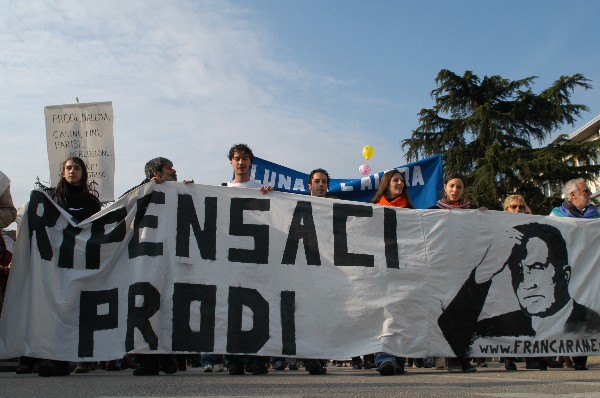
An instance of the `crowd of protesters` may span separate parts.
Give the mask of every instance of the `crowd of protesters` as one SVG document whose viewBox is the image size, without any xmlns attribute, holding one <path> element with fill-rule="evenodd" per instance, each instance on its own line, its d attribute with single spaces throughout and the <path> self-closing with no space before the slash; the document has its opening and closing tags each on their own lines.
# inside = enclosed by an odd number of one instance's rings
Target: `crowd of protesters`
<svg viewBox="0 0 600 398">
<path fill-rule="evenodd" d="M 302 363 L 311 375 L 326 374 L 327 359 L 314 358 L 270 358 L 259 356 L 213 353 L 198 355 L 149 354 L 127 355 L 123 358 L 100 364 L 100 369 L 117 370 L 133 367 L 135 376 L 150 376 L 185 371 L 188 366 L 201 367 L 206 372 L 221 372 L 226 369 L 232 375 L 252 374 L 257 375 L 268 373 L 269 366 L 276 370 L 297 370 Z M 70 157 L 63 164 L 60 179 L 56 187 L 47 189 L 48 195 L 78 223 L 100 211 L 100 202 L 88 189 L 88 172 L 84 161 L 77 157 Z M 599 218 L 598 209 L 590 202 L 591 192 L 584 179 L 576 179 L 564 183 L 564 203 L 552 210 L 551 216 L 578 218 Z M 385 173 L 381 179 L 379 187 L 371 202 L 376 205 L 414 209 L 403 174 L 394 169 Z M 223 186 L 258 189 L 266 195 L 274 189 L 250 179 L 250 171 L 253 159 L 253 152 L 246 144 L 238 144 L 231 147 L 228 156 L 235 177 Z M 41 376 L 65 376 L 73 372 L 84 373 L 99 367 L 96 363 L 73 363 L 41 358 L 22 357 L 16 373 L 23 374 L 36 372 Z M 444 179 L 441 197 L 431 209 L 446 209 L 452 211 L 478 208 L 468 199 L 466 179 L 460 173 L 450 172 Z M 378 352 L 352 358 L 352 365 L 355 369 L 375 367 L 380 374 L 385 376 L 405 373 L 406 358 L 383 352 Z M 487 366 L 484 358 L 471 358 L 460 356 L 452 358 L 409 358 L 409 365 L 420 367 L 435 367 L 453 372 L 469 372 L 477 370 L 472 361 L 479 366 Z M 160 157 L 148 161 L 144 169 L 145 178 L 138 187 L 152 181 L 159 184 L 168 181 L 177 181 L 177 174 L 172 161 Z M 11 199 L 9 178 L 0 171 L 0 229 L 4 229 L 16 220 L 17 211 Z M 577 370 L 586 370 L 586 357 L 561 357 L 557 358 L 527 358 L 526 368 L 544 370 L 548 367 L 562 367 L 564 363 L 570 364 Z M 6 285 L 11 257 L 11 249 L 16 237 L 4 233 L 0 243 L 0 300 Z M 328 195 L 330 175 L 323 169 L 317 168 L 310 173 L 307 183 L 311 196 L 335 198 Z M 504 202 L 504 211 L 518 213 L 532 213 L 524 197 L 518 194 L 507 196 Z M 515 358 L 503 358 L 506 370 L 516 370 Z M 183 180 L 187 185 L 194 180 Z"/>
</svg>

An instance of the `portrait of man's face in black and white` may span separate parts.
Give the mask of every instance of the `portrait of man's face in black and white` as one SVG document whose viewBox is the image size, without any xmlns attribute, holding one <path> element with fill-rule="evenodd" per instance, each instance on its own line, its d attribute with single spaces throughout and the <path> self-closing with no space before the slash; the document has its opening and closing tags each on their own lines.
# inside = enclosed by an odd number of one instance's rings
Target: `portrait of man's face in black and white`
<svg viewBox="0 0 600 398">
<path fill-rule="evenodd" d="M 568 264 L 566 244 L 559 231 L 549 226 L 537 224 L 535 230 L 528 225 L 517 226 L 516 229 L 523 233 L 521 243 L 515 246 L 507 262 L 509 268 L 511 272 L 513 288 L 521 308 L 527 315 L 544 317 L 552 315 L 562 308 L 569 300 L 568 286 L 571 270 Z"/>
<path fill-rule="evenodd" d="M 504 236 L 493 241 L 481 260 L 452 300 L 443 310 L 438 320 L 438 324 L 447 341 L 457 356 L 470 356 L 473 342 L 480 338 L 497 337 L 538 336 L 540 319 L 545 318 L 556 321 L 555 328 L 565 333 L 597 333 L 600 329 L 600 316 L 597 312 L 572 298 L 569 292 L 572 268 L 569 264 L 567 245 L 559 229 L 551 225 L 534 222 L 511 227 Z M 519 309 L 512 309 L 484 318 L 480 316 L 494 278 L 506 268 L 510 270 L 510 282 L 519 305 Z M 502 255 L 509 256 L 503 261 Z"/>
</svg>

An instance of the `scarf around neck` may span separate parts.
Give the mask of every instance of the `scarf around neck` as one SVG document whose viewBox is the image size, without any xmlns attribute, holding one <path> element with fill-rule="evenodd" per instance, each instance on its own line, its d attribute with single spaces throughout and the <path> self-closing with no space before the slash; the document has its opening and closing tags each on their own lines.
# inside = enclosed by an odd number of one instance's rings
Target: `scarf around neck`
<svg viewBox="0 0 600 398">
<path fill-rule="evenodd" d="M 453 209 L 457 208 L 466 209 L 470 209 L 472 205 L 470 201 L 466 201 L 462 199 L 457 202 L 451 202 L 446 200 L 446 198 L 444 198 L 437 201 L 436 206 L 443 209 Z"/>
<path fill-rule="evenodd" d="M 408 201 L 405 196 L 400 196 L 395 199 L 391 201 L 387 201 L 389 200 L 384 196 L 382 196 L 378 202 L 377 203 L 377 204 L 387 206 L 391 206 L 395 207 L 406 208 L 408 205 Z"/>
<path fill-rule="evenodd" d="M 568 217 L 579 218 L 599 218 L 600 214 L 596 206 L 592 205 L 587 206 L 583 211 L 583 212 L 577 208 L 569 201 L 564 201 L 560 207 L 560 211 Z"/>
</svg>

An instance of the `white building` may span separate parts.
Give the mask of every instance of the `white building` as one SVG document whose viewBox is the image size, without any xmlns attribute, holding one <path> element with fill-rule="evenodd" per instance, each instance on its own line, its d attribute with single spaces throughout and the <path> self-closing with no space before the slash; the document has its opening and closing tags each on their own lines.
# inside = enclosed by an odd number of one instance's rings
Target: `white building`
<svg viewBox="0 0 600 398">
<path fill-rule="evenodd" d="M 582 142 L 598 140 L 600 139 L 600 114 L 593 119 L 577 130 L 571 134 L 570 134 L 569 138 L 575 142 Z M 592 197 L 597 199 L 600 195 L 600 175 L 593 181 L 588 181 L 588 184 L 593 193 Z M 595 156 L 597 157 L 591 163 L 596 165 L 600 164 L 600 152 Z"/>
</svg>

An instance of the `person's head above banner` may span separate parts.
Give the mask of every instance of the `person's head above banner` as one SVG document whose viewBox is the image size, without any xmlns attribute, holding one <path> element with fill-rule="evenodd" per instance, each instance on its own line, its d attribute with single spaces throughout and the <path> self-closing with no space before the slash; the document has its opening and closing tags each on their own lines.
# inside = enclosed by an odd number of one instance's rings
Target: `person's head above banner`
<svg viewBox="0 0 600 398">
<path fill-rule="evenodd" d="M 340 199 L 363 202 L 370 202 L 379 188 L 381 179 L 385 172 L 394 168 L 403 176 L 411 199 L 415 207 L 423 209 L 435 204 L 443 184 L 443 171 L 441 154 L 409 164 L 400 166 L 392 166 L 387 170 L 382 171 L 357 179 L 328 179 L 328 196 L 334 196 Z M 309 187 L 309 174 L 297 171 L 281 165 L 254 156 L 250 170 L 250 178 L 263 184 L 273 186 L 275 190 L 285 192 L 310 195 L 312 191 Z"/>
</svg>

